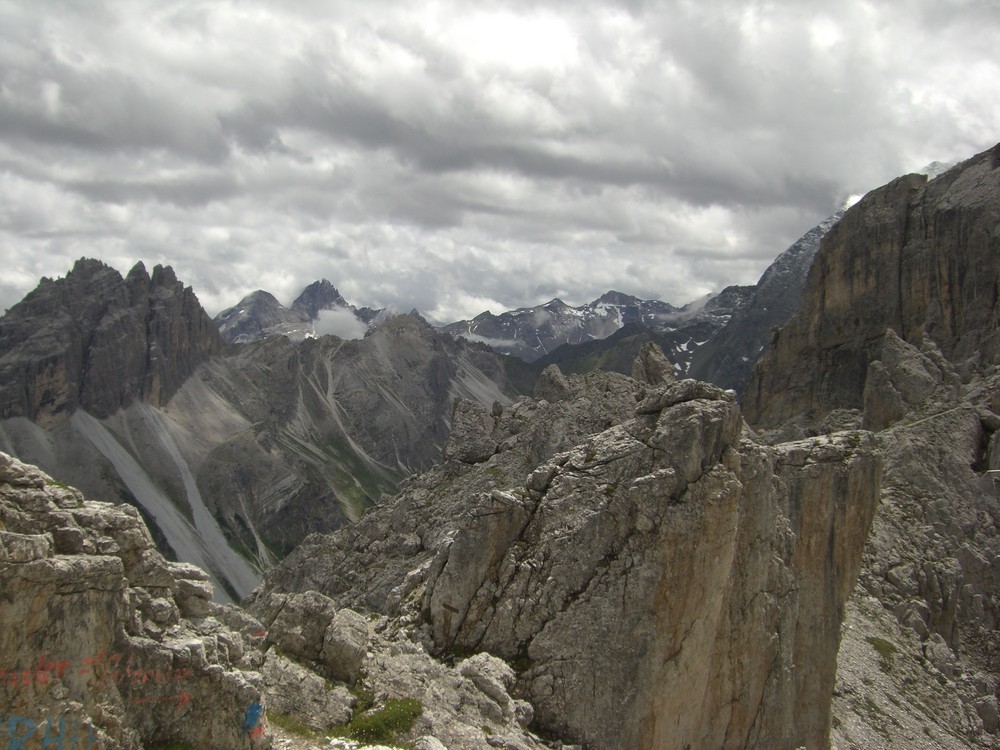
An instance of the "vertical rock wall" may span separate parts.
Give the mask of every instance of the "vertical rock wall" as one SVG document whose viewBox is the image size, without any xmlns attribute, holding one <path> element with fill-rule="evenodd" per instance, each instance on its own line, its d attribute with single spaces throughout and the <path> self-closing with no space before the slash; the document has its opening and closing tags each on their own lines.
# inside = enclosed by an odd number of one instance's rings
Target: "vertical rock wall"
<svg viewBox="0 0 1000 750">
<path fill-rule="evenodd" d="M 924 175 L 908 175 L 872 192 L 851 208 L 824 238 L 806 284 L 802 305 L 786 326 L 777 332 L 757 367 L 745 394 L 744 409 L 749 423 L 771 428 L 799 414 L 819 418 L 834 409 L 860 409 L 869 365 L 887 327 L 904 340 L 918 344 L 928 336 L 952 362 L 996 363 L 1000 345 L 995 335 L 1000 285 L 1000 156 L 1000 145 L 961 164 L 928 183 Z"/>
<path fill-rule="evenodd" d="M 98 261 L 82 259 L 63 280 L 43 280 L 39 287 L 0 318 L 0 418 L 24 416 L 46 427 L 57 424 L 81 407 L 97 417 L 107 417 L 137 398 L 159 406 L 164 405 L 199 364 L 222 348 L 218 332 L 190 288 L 182 285 L 169 267 L 156 266 L 151 277 L 139 262 L 124 280 L 115 270 Z"/>
</svg>

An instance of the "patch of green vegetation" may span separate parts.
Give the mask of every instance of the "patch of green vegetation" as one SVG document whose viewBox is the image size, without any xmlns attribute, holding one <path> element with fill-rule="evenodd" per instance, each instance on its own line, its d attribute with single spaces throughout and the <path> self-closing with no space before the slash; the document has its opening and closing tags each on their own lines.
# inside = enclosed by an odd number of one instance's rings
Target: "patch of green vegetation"
<svg viewBox="0 0 1000 750">
<path fill-rule="evenodd" d="M 161 742 L 150 745 L 150 750 L 198 750 L 193 746 L 183 742 Z"/>
<path fill-rule="evenodd" d="M 354 713 L 359 714 L 368 711 L 375 703 L 375 695 L 372 690 L 362 685 L 358 685 L 353 688 L 350 691 L 355 698 Z"/>
<path fill-rule="evenodd" d="M 865 639 L 876 651 L 879 655 L 879 664 L 881 671 L 887 674 L 891 672 L 894 662 L 895 654 L 898 649 L 894 644 L 884 639 L 873 636 L 870 636 Z"/>
<path fill-rule="evenodd" d="M 321 734 L 298 719 L 290 715 L 284 714 L 280 714 L 268 712 L 267 717 L 269 722 L 299 737 L 306 739 L 318 739 L 322 737 Z"/>
<path fill-rule="evenodd" d="M 346 728 L 350 738 L 363 743 L 393 743 L 396 739 L 396 734 L 409 731 L 424 709 L 418 700 L 412 699 L 388 700 L 380 709 L 358 715 L 349 722 Z"/>
</svg>

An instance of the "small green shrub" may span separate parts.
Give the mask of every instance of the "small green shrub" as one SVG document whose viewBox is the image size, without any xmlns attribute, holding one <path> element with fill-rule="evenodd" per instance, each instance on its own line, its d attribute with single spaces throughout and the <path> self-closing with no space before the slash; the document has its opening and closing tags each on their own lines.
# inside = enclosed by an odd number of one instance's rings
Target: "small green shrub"
<svg viewBox="0 0 1000 750">
<path fill-rule="evenodd" d="M 367 743 L 390 743 L 395 741 L 396 733 L 408 731 L 422 712 L 422 706 L 419 701 L 412 699 L 388 700 L 382 708 L 356 717 L 348 724 L 349 736 L 355 740 Z"/>
</svg>

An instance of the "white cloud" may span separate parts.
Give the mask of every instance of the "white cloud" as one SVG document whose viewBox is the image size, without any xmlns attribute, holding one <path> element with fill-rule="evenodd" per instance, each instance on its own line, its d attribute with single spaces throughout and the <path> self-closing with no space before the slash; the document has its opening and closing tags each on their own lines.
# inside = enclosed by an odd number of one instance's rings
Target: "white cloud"
<svg viewBox="0 0 1000 750">
<path fill-rule="evenodd" d="M 612 288 L 679 304 L 731 283 L 753 283 L 772 258 L 848 198 L 937 159 L 949 162 L 993 145 L 1000 116 L 1000 14 L 994 2 L 907 0 L 902 7 L 847 0 L 832 13 L 820 2 L 580 2 L 506 0 L 489 8 L 448 0 L 432 3 L 187 3 L 136 0 L 0 5 L 0 259 L 6 270 L 0 286 L 0 310 L 24 295 L 41 275 L 63 275 L 78 256 L 97 256 L 125 272 L 136 260 L 172 265 L 212 314 L 260 287 L 289 302 L 307 283 L 326 276 L 355 304 L 421 310 L 441 321 L 538 303 L 556 296 L 579 305 Z"/>
<path fill-rule="evenodd" d="M 367 330 L 367 326 L 356 318 L 350 310 L 344 309 L 333 309 L 331 310 L 320 310 L 313 329 L 316 336 L 333 335 L 343 339 L 357 339 L 362 338 Z"/>
</svg>

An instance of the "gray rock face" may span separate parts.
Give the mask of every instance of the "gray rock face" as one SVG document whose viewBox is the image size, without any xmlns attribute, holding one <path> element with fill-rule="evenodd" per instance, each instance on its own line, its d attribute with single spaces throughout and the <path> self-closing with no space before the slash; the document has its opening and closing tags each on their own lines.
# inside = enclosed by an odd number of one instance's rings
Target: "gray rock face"
<svg viewBox="0 0 1000 750">
<path fill-rule="evenodd" d="M 85 501 L 79 492 L 54 484 L 46 475 L 0 453 L 0 596 L 3 600 L 3 626 L 0 630 L 0 701 L 5 716 L 0 736 L 9 735 L 10 746 L 34 747 L 79 741 L 82 747 L 137 750 L 154 742 L 183 742 L 196 747 L 229 748 L 270 748 L 270 738 L 262 721 L 263 702 L 260 679 L 244 658 L 249 647 L 241 636 L 208 615 L 211 591 L 204 572 L 189 566 L 166 562 L 154 549 L 152 539 L 133 508 Z"/>
<path fill-rule="evenodd" d="M 658 388 L 610 374 L 564 377 L 570 392 L 555 402 L 525 399 L 495 416 L 492 457 L 476 465 L 453 461 L 409 483 L 396 498 L 368 514 L 348 532 L 312 538 L 269 574 L 257 600 L 276 591 L 317 589 L 341 606 L 367 605 L 413 627 L 433 648 L 447 652 L 486 651 L 517 665 L 514 691 L 532 704 L 534 725 L 590 747 L 820 747 L 826 745 L 842 608 L 856 576 L 879 482 L 879 463 L 871 436 L 858 431 L 766 449 L 742 436 L 742 421 L 732 393 L 688 380 Z M 489 696 L 511 676 L 485 656 L 459 667 Z M 517 708 L 494 699 L 500 716 L 518 715 Z"/>
<path fill-rule="evenodd" d="M 676 380 L 673 366 L 665 356 L 660 348 L 650 342 L 642 346 L 632 368 L 632 378 L 639 382 L 654 386 L 659 386 L 667 384 Z"/>
<path fill-rule="evenodd" d="M 272 650 L 267 652 L 261 671 L 268 700 L 268 709 L 280 715 L 294 716 L 315 731 L 323 732 L 347 723 L 352 715 L 356 700 L 347 688 L 341 685 L 329 686 L 326 680 L 315 672 L 301 666 Z"/>
<path fill-rule="evenodd" d="M 802 307 L 779 333 L 756 370 L 745 400 L 747 414 L 762 435 L 817 434 L 847 416 L 875 431 L 885 459 L 880 504 L 867 545 L 857 591 L 850 604 L 834 705 L 834 744 L 840 747 L 933 748 L 998 747 L 991 708 L 1000 689 L 998 677 L 1000 582 L 994 567 L 1000 551 L 996 488 L 986 470 L 1000 468 L 996 290 L 1000 284 L 995 261 L 1000 249 L 1000 160 L 996 147 L 963 163 L 929 182 L 919 175 L 906 176 L 864 197 L 823 240 L 804 293 Z"/>
<path fill-rule="evenodd" d="M 996 363 L 1000 350 L 995 331 L 995 258 L 1000 249 L 1000 240 L 994 230 L 1000 217 L 1000 171 L 995 148 L 966 161 L 929 182 L 925 175 L 908 175 L 870 193 L 846 213 L 824 239 L 808 278 L 801 308 L 775 338 L 746 391 L 745 408 L 750 423 L 769 428 L 805 412 L 817 418 L 835 408 L 861 408 L 868 367 L 887 327 L 911 344 L 928 337 L 950 362 Z"/>
<path fill-rule="evenodd" d="M 39 287 L 0 318 L 0 418 L 25 417 L 44 425 L 58 424 L 80 407 L 99 417 L 107 417 L 137 398 L 158 406 L 165 404 L 198 365 L 221 349 L 221 342 L 212 323 L 201 308 L 191 289 L 179 283 L 170 267 L 155 267 L 151 278 L 141 263 L 136 265 L 124 280 L 116 271 L 98 261 L 82 259 L 64 279 L 42 281 Z"/>
</svg>

